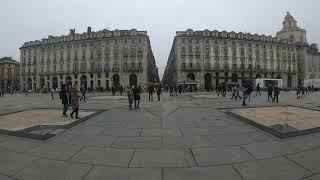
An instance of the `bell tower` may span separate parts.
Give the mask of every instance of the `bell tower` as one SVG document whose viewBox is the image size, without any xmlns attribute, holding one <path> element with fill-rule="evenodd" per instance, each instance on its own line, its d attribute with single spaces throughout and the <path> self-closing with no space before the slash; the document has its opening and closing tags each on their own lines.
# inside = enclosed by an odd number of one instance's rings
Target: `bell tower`
<svg viewBox="0 0 320 180">
<path fill-rule="evenodd" d="M 293 43 L 298 43 L 307 44 L 308 42 L 307 43 L 306 31 L 303 29 L 297 26 L 297 22 L 292 15 L 288 12 L 284 19 L 283 23 L 283 27 L 281 31 L 277 32 L 277 37 L 282 40 L 289 40 L 295 42 Z"/>
</svg>

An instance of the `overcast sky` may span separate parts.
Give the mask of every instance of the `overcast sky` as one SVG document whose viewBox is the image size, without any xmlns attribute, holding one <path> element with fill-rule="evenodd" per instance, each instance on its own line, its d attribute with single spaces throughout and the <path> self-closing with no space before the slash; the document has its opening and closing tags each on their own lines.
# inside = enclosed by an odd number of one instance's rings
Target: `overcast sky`
<svg viewBox="0 0 320 180">
<path fill-rule="evenodd" d="M 159 70 L 160 78 L 162 78 L 163 71 L 165 67 L 172 43 L 176 31 L 183 30 L 190 28 L 194 30 L 223 30 L 239 32 L 246 32 L 270 35 L 274 36 L 276 32 L 282 28 L 282 22 L 288 10 L 297 20 L 299 26 L 307 30 L 307 36 L 309 43 L 320 43 L 320 25 L 319 21 L 320 13 L 319 9 L 320 5 L 320 0 L 222 0 L 126 0 L 0 0 L 0 57 L 7 56 L 11 56 L 15 59 L 19 60 L 19 47 L 26 41 L 40 40 L 49 36 L 47 35 L 67 35 L 70 28 L 75 28 L 77 32 L 81 33 L 85 31 L 87 26 L 91 26 L 94 32 L 106 28 L 113 29 L 128 29 L 135 28 L 139 30 L 147 30 L 151 40 L 151 44 Z"/>
</svg>

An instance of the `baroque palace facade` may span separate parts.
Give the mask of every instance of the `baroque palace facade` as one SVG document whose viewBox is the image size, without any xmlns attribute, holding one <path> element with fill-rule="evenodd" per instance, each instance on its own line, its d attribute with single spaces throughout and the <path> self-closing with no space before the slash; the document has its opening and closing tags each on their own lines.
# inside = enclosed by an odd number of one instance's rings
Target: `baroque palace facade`
<svg viewBox="0 0 320 180">
<path fill-rule="evenodd" d="M 50 36 L 39 41 L 39 40 L 24 43 L 20 50 L 20 77 L 21 89 L 28 89 L 36 91 L 46 88 L 60 88 L 63 83 L 74 85 L 78 83 L 78 87 L 83 84 L 87 87 L 91 89 L 113 87 L 118 88 L 122 85 L 123 87 L 137 85 L 143 85 L 149 82 L 159 82 L 158 72 L 148 36 L 146 31 L 137 31 L 136 29 L 126 30 L 117 30 L 111 31 L 106 29 L 96 32 L 91 31 L 89 26 L 86 32 L 80 34 L 75 32 L 75 29 L 71 29 L 69 35 L 55 36 Z"/>
<path fill-rule="evenodd" d="M 4 58 L 0 58 L 0 90 L 19 90 L 19 81 L 20 77 L 19 70 L 19 62 L 18 62 L 10 57 L 2 57 Z"/>
<path fill-rule="evenodd" d="M 294 88 L 307 77 L 308 71 L 307 55 L 309 46 L 307 42 L 306 31 L 298 27 L 295 19 L 288 12 L 283 23 L 283 29 L 277 33 L 277 37 L 238 32 L 240 33 L 221 31 L 223 32 L 206 30 L 202 31 L 194 31 L 191 29 L 184 31 L 177 31 L 174 40 L 162 81 L 165 85 L 171 85 L 183 81 L 188 78 L 196 81 L 199 89 L 210 89 L 223 82 L 237 82 L 241 84 L 259 78 L 272 78 L 283 79 L 283 87 L 288 88 Z"/>
</svg>

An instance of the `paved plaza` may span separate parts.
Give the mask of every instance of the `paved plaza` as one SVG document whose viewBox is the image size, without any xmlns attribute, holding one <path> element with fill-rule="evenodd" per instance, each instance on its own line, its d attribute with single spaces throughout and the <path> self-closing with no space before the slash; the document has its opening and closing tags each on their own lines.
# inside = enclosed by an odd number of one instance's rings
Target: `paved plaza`
<svg viewBox="0 0 320 180">
<path fill-rule="evenodd" d="M 268 103 L 265 92 L 262 96 L 252 96 L 248 108 L 243 109 L 240 101 L 231 100 L 229 95 L 225 98 L 205 93 L 192 93 L 170 97 L 166 92 L 159 103 L 154 95 L 154 102 L 147 101 L 147 94 L 142 94 L 141 108 L 133 111 L 128 110 L 126 96 L 119 96 L 113 97 L 94 93 L 88 94 L 87 103 L 80 102 L 80 118 L 85 118 L 86 113 L 100 112 L 91 116 L 86 120 L 46 140 L 36 140 L 0 134 L 0 180 L 19 180 L 103 180 L 107 179 L 118 180 L 223 180 L 320 180 L 320 132 L 290 138 L 280 139 L 233 116 L 229 115 L 226 111 L 234 111 L 265 125 L 272 125 L 276 119 L 290 118 L 297 129 L 309 128 L 305 123 L 313 127 L 318 126 L 320 116 L 318 115 L 320 94 L 318 93 L 296 100 L 294 92 L 280 92 L 280 103 Z M 16 124 L 19 120 L 29 124 L 35 121 L 50 122 L 50 118 L 59 119 L 57 109 L 63 108 L 57 94 L 52 101 L 49 94 L 27 96 L 16 94 L 0 98 L 0 128 L 7 124 Z M 70 117 L 63 121 L 73 121 Z M 36 116 L 30 116 L 30 111 Z"/>
</svg>

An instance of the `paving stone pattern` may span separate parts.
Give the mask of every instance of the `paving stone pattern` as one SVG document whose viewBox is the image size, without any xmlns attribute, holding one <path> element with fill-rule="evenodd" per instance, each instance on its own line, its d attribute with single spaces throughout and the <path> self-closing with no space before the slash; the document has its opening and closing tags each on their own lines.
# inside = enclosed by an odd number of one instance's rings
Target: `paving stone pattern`
<svg viewBox="0 0 320 180">
<path fill-rule="evenodd" d="M 88 101 L 80 103 L 80 110 L 106 110 L 102 113 L 97 115 L 86 121 L 60 133 L 56 136 L 44 141 L 33 140 L 5 135 L 0 135 L 0 179 L 7 180 L 17 179 L 22 180 L 66 180 L 103 180 L 107 179 L 118 180 L 247 180 L 320 180 L 320 132 L 281 140 L 261 130 L 246 124 L 223 112 L 223 108 L 241 108 L 241 102 L 222 97 L 218 97 L 208 93 L 191 93 L 171 98 L 167 93 L 163 93 L 161 101 L 148 102 L 146 93 L 142 95 L 141 108 L 132 111 L 128 110 L 126 96 L 109 97 L 104 94 L 88 94 Z M 63 108 L 57 95 L 55 100 L 51 100 L 50 95 L 39 95 L 35 94 L 28 96 L 18 94 L 0 98 L 0 115 L 14 112 L 20 110 L 29 110 L 39 108 L 49 108 L 54 109 Z M 279 103 L 268 103 L 266 94 L 257 97 L 253 95 L 249 107 L 287 105 L 318 109 L 320 99 L 319 92 L 296 101 L 294 92 L 281 92 Z M 271 113 L 266 110 L 262 111 L 267 115 Z"/>
</svg>

